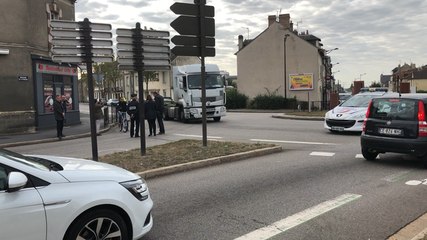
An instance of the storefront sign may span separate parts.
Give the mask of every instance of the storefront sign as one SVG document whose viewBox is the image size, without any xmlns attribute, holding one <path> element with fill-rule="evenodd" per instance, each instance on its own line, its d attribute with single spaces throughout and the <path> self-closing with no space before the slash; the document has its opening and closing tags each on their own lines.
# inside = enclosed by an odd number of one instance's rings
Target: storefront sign
<svg viewBox="0 0 427 240">
<path fill-rule="evenodd" d="M 36 70 L 38 73 L 53 74 L 58 75 L 62 75 L 77 76 L 77 68 L 61 66 L 50 65 L 48 64 L 37 63 Z"/>
<path fill-rule="evenodd" d="M 291 74 L 289 75 L 290 83 L 290 90 L 313 90 L 313 74 Z"/>
</svg>

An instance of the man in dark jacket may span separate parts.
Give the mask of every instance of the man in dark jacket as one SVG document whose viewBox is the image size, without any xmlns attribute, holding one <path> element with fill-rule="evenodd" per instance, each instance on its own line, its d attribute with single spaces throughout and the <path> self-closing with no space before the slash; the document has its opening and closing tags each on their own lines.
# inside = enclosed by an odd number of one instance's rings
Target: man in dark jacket
<svg viewBox="0 0 427 240">
<path fill-rule="evenodd" d="M 154 92 L 153 94 L 156 105 L 156 110 L 157 120 L 159 127 L 159 135 L 161 134 L 165 134 L 165 130 L 163 122 L 164 103 L 164 98 L 158 92 Z"/>
<path fill-rule="evenodd" d="M 57 131 L 57 136 L 59 140 L 62 140 L 62 137 L 65 137 L 62 132 L 63 131 L 64 121 L 64 111 L 62 103 L 62 96 L 57 94 L 53 105 L 54 116 L 56 121 Z"/>
<path fill-rule="evenodd" d="M 145 115 L 145 119 L 147 119 L 149 126 L 149 135 L 147 136 L 152 136 L 153 132 L 155 137 L 156 135 L 156 126 L 155 122 L 156 118 L 156 105 L 151 96 L 151 95 L 148 94 L 146 98 L 145 104 L 144 107 Z"/>
<path fill-rule="evenodd" d="M 139 137 L 139 124 L 140 126 L 139 117 L 139 103 L 137 100 L 137 95 L 135 94 L 133 94 L 131 95 L 132 99 L 129 103 L 127 108 L 127 112 L 130 116 L 131 121 L 130 128 L 130 137 L 133 137 L 135 133 L 135 137 Z M 135 128 L 135 132 L 134 131 Z"/>
</svg>

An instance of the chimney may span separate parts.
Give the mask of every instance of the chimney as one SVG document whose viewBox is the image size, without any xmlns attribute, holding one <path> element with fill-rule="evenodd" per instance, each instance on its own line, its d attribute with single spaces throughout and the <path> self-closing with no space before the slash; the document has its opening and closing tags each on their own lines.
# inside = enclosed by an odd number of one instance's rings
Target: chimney
<svg viewBox="0 0 427 240">
<path fill-rule="evenodd" d="M 240 35 L 238 37 L 238 50 L 241 50 L 243 47 L 243 37 L 244 36 Z"/>
<path fill-rule="evenodd" d="M 276 16 L 274 15 L 269 15 L 268 18 L 268 25 L 269 27 L 272 23 L 276 22 Z"/>
<path fill-rule="evenodd" d="M 283 25 L 286 28 L 291 30 L 291 32 L 293 28 L 292 24 L 293 25 L 290 20 L 290 14 L 280 14 L 279 17 L 279 24 Z M 269 26 L 274 22 L 276 22 L 277 15 L 269 15 L 268 18 L 268 26 Z"/>
</svg>

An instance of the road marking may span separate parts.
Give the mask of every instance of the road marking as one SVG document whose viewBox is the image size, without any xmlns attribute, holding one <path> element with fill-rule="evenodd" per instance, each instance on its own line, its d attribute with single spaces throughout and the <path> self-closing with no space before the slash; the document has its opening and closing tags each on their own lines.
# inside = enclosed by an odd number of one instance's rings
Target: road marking
<svg viewBox="0 0 427 240">
<path fill-rule="evenodd" d="M 173 135 L 187 137 L 201 138 L 204 136 L 199 135 L 195 135 L 181 134 L 175 134 Z M 207 136 L 207 138 L 214 139 L 221 139 L 224 137 L 212 136 Z"/>
<path fill-rule="evenodd" d="M 339 144 L 331 143 L 327 143 L 315 142 L 311 142 L 293 141 L 276 140 L 260 139 L 250 139 L 250 141 L 263 142 L 268 142 L 285 143 L 299 144 L 316 145 L 337 145 Z"/>
<path fill-rule="evenodd" d="M 312 156 L 324 156 L 331 157 L 335 155 L 335 153 L 329 152 L 313 152 L 309 154 Z"/>
<path fill-rule="evenodd" d="M 356 154 L 355 158 L 359 158 L 364 159 L 363 155 L 361 154 Z M 380 155 L 379 154 L 376 158 L 376 159 L 380 159 Z"/>
<path fill-rule="evenodd" d="M 268 226 L 261 228 L 237 238 L 234 240 L 259 240 L 268 239 L 277 235 L 285 232 L 290 229 L 306 222 L 314 218 L 330 211 L 336 208 L 340 207 L 361 197 L 363 195 L 353 194 L 348 193 L 322 203 L 316 206 L 312 207 L 288 217 L 278 221 Z"/>
<path fill-rule="evenodd" d="M 423 184 L 421 185 L 427 185 L 427 179 L 422 179 L 424 180 L 411 180 L 406 182 L 405 184 L 408 185 L 415 186 Z"/>
<path fill-rule="evenodd" d="M 387 176 L 381 179 L 384 180 L 388 182 L 396 182 L 404 179 L 411 171 L 400 171 L 402 172 L 398 172 L 394 174 Z"/>
</svg>

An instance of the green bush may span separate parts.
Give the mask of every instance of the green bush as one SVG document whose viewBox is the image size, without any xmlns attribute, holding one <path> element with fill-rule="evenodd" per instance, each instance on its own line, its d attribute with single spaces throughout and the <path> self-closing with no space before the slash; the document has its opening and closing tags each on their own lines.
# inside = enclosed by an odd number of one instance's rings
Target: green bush
<svg viewBox="0 0 427 240">
<path fill-rule="evenodd" d="M 263 94 L 265 95 L 259 95 L 252 99 L 249 104 L 249 108 L 258 109 L 295 109 L 297 106 L 297 102 L 295 98 L 287 99 L 281 96 L 268 94 Z"/>
<path fill-rule="evenodd" d="M 226 105 L 227 109 L 234 109 L 245 108 L 247 107 L 248 97 L 245 95 L 238 92 L 236 88 L 227 88 L 226 91 Z"/>
</svg>

